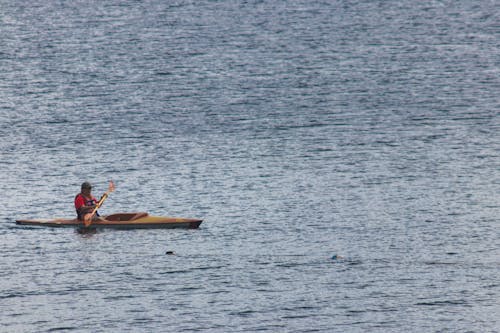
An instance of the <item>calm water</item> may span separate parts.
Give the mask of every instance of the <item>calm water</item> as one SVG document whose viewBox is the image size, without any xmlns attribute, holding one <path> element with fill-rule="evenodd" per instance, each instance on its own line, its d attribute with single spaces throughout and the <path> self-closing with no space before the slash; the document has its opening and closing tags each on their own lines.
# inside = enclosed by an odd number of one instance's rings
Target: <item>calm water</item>
<svg viewBox="0 0 500 333">
<path fill-rule="evenodd" d="M 0 212 L 0 332 L 255 332 L 500 332 L 500 43 L 499 6 L 497 1 L 179 1 L 0 1 L 0 165 L 3 208 Z M 16 227 L 14 219 L 74 216 L 72 201 L 82 181 L 93 182 L 96 196 L 105 191 L 109 178 L 118 186 L 100 212 L 147 211 L 152 214 L 204 218 L 200 230 L 170 230 L 104 231 L 84 236 L 70 229 Z"/>
</svg>

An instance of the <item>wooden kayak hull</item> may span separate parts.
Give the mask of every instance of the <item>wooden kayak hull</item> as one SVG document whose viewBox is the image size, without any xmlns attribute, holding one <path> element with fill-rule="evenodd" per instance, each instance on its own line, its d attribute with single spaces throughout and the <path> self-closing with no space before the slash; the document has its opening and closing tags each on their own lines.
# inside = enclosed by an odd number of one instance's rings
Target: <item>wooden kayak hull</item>
<svg viewBox="0 0 500 333">
<path fill-rule="evenodd" d="M 105 228 L 118 229 L 149 229 L 164 228 L 171 229 L 176 228 L 193 229 L 197 229 L 203 220 L 197 219 L 172 217 L 152 216 L 146 213 L 118 213 L 106 216 L 102 216 L 99 220 L 92 222 L 91 228 L 97 228 L 101 229 Z M 83 227 L 82 221 L 75 219 L 42 219 L 20 220 L 16 220 L 17 225 L 57 227 Z"/>
</svg>

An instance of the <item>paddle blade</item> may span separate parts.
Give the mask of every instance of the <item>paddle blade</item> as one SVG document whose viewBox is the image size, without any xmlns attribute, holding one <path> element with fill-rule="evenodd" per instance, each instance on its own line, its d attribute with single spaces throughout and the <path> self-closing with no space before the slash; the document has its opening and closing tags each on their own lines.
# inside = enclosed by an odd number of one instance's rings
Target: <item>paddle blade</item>
<svg viewBox="0 0 500 333">
<path fill-rule="evenodd" d="M 86 213 L 88 214 L 84 214 L 83 221 L 85 227 L 89 227 L 91 224 L 93 216 L 93 213 Z"/>
<path fill-rule="evenodd" d="M 108 191 L 109 193 L 115 191 L 115 186 L 113 181 L 111 181 L 109 182 Z"/>
</svg>

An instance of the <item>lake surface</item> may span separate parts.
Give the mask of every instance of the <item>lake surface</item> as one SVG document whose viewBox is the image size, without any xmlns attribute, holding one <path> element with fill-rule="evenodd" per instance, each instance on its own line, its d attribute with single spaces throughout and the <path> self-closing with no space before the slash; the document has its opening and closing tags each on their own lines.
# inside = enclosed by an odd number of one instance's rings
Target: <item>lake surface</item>
<svg viewBox="0 0 500 333">
<path fill-rule="evenodd" d="M 0 217 L 0 332 L 496 332 L 500 332 L 500 27 L 497 1 L 158 1 L 0 1 L 0 188 L 4 197 Z M 19 227 L 15 219 L 74 217 L 73 200 L 83 180 L 92 182 L 96 197 L 105 191 L 111 178 L 118 186 L 101 209 L 101 214 L 126 211 L 146 211 L 151 214 L 200 218 L 204 220 L 199 230 L 165 230 L 103 231 L 85 236 L 71 229 Z"/>
</svg>

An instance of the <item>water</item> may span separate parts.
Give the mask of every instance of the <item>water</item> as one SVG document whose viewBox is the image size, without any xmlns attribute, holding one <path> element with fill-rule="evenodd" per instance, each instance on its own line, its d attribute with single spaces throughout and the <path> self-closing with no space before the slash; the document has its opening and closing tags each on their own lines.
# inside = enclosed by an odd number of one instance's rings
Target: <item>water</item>
<svg viewBox="0 0 500 333">
<path fill-rule="evenodd" d="M 225 332 L 500 332 L 500 247 L 499 218 L 500 153 L 499 8 L 495 1 L 244 1 L 123 1 L 31 2 L 0 0 L 0 166 L 4 208 L 0 211 L 0 332 L 171 332 L 194 331 Z M 118 186 L 100 212 L 147 211 L 152 214 L 204 218 L 199 230 L 166 230 L 104 231 L 82 236 L 72 230 L 16 227 L 14 219 L 73 216 L 72 201 L 83 180 L 93 182 L 95 195 L 105 192 L 109 178 Z"/>
</svg>

